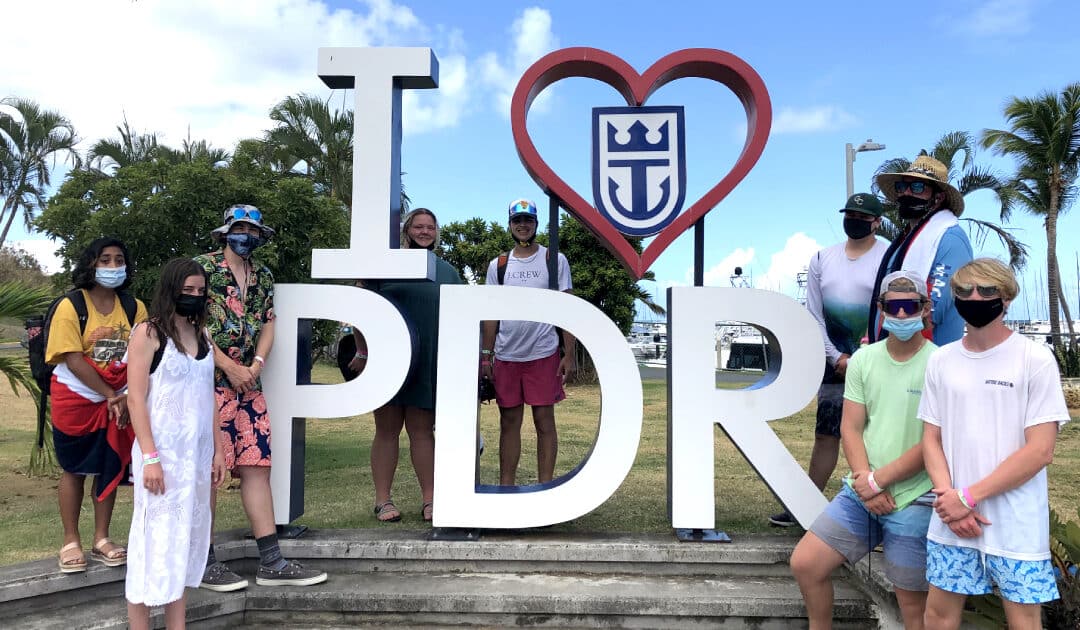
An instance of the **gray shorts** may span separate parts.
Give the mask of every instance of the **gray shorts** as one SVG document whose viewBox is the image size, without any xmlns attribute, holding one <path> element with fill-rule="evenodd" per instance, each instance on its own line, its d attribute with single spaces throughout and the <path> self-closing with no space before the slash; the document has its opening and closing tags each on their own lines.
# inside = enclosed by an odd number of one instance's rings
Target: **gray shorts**
<svg viewBox="0 0 1080 630">
<path fill-rule="evenodd" d="M 880 543 L 884 549 L 884 569 L 886 576 L 896 587 L 911 591 L 928 591 L 926 568 L 927 542 L 926 535 L 930 518 L 933 511 L 931 505 L 923 505 L 925 496 L 900 510 L 881 516 L 870 513 L 852 490 L 845 484 L 823 513 L 812 524 L 810 531 L 852 563 L 858 562 Z"/>
</svg>

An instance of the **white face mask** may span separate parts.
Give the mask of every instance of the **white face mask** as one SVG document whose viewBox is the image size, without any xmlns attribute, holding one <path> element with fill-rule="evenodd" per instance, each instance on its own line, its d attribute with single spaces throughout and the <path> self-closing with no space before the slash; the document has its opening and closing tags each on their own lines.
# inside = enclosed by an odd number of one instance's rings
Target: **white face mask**
<svg viewBox="0 0 1080 630">
<path fill-rule="evenodd" d="M 126 266 L 117 268 L 107 267 L 98 267 L 95 271 L 95 283 L 105 288 L 114 289 L 123 285 L 126 280 Z"/>
</svg>

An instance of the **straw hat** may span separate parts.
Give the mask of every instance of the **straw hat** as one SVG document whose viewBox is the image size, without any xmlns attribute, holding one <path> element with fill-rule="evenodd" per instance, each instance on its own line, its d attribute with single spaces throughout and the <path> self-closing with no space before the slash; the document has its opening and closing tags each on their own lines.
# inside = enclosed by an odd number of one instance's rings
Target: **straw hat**
<svg viewBox="0 0 1080 630">
<path fill-rule="evenodd" d="M 953 186 L 949 183 L 948 170 L 943 163 L 925 154 L 917 157 L 907 170 L 901 173 L 881 173 L 876 178 L 876 183 L 881 192 L 891 201 L 895 202 L 898 196 L 894 187 L 895 183 L 905 177 L 924 181 L 935 185 L 943 191 L 946 195 L 945 207 L 949 208 L 956 216 L 960 216 L 964 208 L 964 202 L 963 195 Z"/>
</svg>

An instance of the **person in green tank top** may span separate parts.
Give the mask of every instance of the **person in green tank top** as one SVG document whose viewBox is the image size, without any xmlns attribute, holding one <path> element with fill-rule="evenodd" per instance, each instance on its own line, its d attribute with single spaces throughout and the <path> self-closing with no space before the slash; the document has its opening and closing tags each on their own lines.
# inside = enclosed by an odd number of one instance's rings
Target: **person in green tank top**
<svg viewBox="0 0 1080 630">
<path fill-rule="evenodd" d="M 882 327 L 890 332 L 887 338 L 856 351 L 848 362 L 841 425 L 841 443 L 851 471 L 838 494 L 814 522 L 795 549 L 789 562 L 804 597 L 811 629 L 831 628 L 833 597 L 831 573 L 846 561 L 857 562 L 879 544 L 883 545 L 885 577 L 892 581 L 906 629 L 921 629 L 928 587 L 926 579 L 926 536 L 934 498 L 924 464 L 921 444 L 923 427 L 917 416 L 927 362 L 936 346 L 921 334 L 931 314 L 926 285 L 915 272 L 900 270 L 884 277 L 879 298 Z"/>
<path fill-rule="evenodd" d="M 407 379 L 393 399 L 375 411 L 375 433 L 371 450 L 371 464 L 375 493 L 374 513 L 380 522 L 396 522 L 401 520 L 401 512 L 392 501 L 391 490 L 398 461 L 400 432 L 404 426 L 409 438 L 411 459 L 422 494 L 421 514 L 424 521 L 432 521 L 433 502 L 435 401 L 440 287 L 445 284 L 464 284 L 458 271 L 446 261 L 436 257 L 436 277 L 434 282 L 426 280 L 398 280 L 364 281 L 361 286 L 374 290 L 394 303 L 415 332 L 413 362 Z M 401 248 L 433 250 L 439 243 L 438 222 L 433 212 L 425 208 L 418 208 L 409 212 L 402 221 Z M 362 371 L 367 359 L 366 342 L 355 327 L 353 331 L 357 352 L 347 367 L 355 372 Z"/>
</svg>

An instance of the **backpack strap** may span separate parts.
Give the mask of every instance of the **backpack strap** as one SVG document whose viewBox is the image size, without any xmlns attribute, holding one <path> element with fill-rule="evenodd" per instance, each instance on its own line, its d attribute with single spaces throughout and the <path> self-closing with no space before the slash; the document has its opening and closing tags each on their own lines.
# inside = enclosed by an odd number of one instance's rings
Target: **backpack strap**
<svg viewBox="0 0 1080 630">
<path fill-rule="evenodd" d="M 499 285 L 503 285 L 509 257 L 509 251 L 508 253 L 500 254 L 497 260 L 497 282 Z"/>
<path fill-rule="evenodd" d="M 117 294 L 128 321 L 129 325 L 129 328 L 133 328 L 135 323 L 135 319 L 137 312 L 137 302 L 134 296 L 129 291 L 118 291 Z"/>
<path fill-rule="evenodd" d="M 80 335 L 85 332 L 88 319 L 88 309 L 83 291 L 80 289 L 74 289 L 65 295 L 71 302 L 77 315 L 80 329 Z"/>
</svg>

